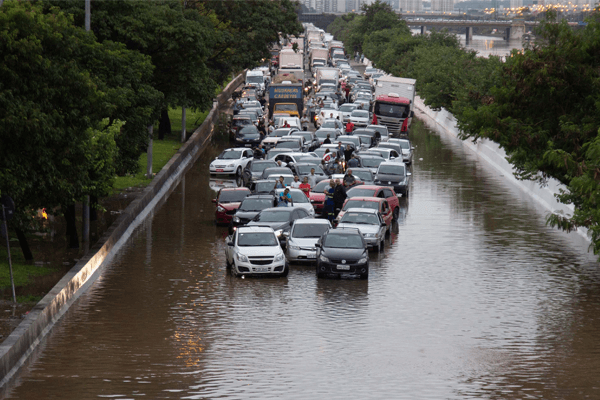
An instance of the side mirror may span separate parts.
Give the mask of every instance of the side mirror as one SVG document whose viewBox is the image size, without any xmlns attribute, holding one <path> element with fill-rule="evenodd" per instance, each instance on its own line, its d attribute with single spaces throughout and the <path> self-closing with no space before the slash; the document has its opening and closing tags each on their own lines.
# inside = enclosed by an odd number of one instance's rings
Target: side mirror
<svg viewBox="0 0 600 400">
<path fill-rule="evenodd" d="M 212 199 L 212 203 L 216 204 L 217 203 L 217 199 Z"/>
<path fill-rule="evenodd" d="M 411 150 L 414 150 L 415 148 L 416 147 L 411 147 Z"/>
<path fill-rule="evenodd" d="M 384 222 L 382 223 L 381 224 L 382 227 L 386 227 L 386 223 Z"/>
<path fill-rule="evenodd" d="M 407 172 L 407 176 L 411 176 L 412 174 L 413 173 Z"/>
<path fill-rule="evenodd" d="M 317 248 L 321 248 L 321 244 L 320 243 L 316 243 L 315 246 Z"/>
<path fill-rule="evenodd" d="M 232 246 L 233 248 L 234 244 L 233 241 L 228 241 L 227 244 L 228 246 Z"/>
<path fill-rule="evenodd" d="M 290 236 L 290 232 L 286 231 L 281 234 L 285 237 L 289 237 Z"/>
</svg>

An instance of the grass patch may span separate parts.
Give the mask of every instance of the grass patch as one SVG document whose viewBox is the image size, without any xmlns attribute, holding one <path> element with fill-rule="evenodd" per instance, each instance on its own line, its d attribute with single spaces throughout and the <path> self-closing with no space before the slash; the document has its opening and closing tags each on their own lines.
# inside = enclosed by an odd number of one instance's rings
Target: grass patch
<svg viewBox="0 0 600 400">
<path fill-rule="evenodd" d="M 49 275 L 55 270 L 46 266 L 41 266 L 35 265 L 31 262 L 25 261 L 20 247 L 17 242 L 11 242 L 11 254 L 14 282 L 16 287 L 19 286 L 25 286 L 31 282 L 30 278 L 40 276 Z M 10 273 L 8 261 L 8 255 L 6 247 L 1 246 L 0 249 L 0 289 L 10 288 Z"/>
<path fill-rule="evenodd" d="M 152 171 L 154 174 L 158 173 L 177 151 L 178 151 L 182 144 L 179 140 L 172 139 L 158 140 L 154 139 L 153 144 Z M 143 153 L 138 162 L 140 168 L 138 173 L 134 175 L 128 175 L 121 177 L 117 177 L 113 186 L 115 190 L 122 190 L 130 187 L 141 186 L 145 186 L 149 184 L 151 180 L 145 176 L 147 165 L 147 154 Z"/>
<path fill-rule="evenodd" d="M 205 111 L 194 111 L 190 109 L 186 109 L 186 130 L 190 135 L 198 127 L 203 123 L 205 119 L 209 112 L 209 110 Z M 172 135 L 176 137 L 180 137 L 182 128 L 182 110 L 181 106 L 176 108 L 170 108 L 168 113 L 171 123 Z M 154 128 L 157 129 L 158 127 Z"/>
</svg>

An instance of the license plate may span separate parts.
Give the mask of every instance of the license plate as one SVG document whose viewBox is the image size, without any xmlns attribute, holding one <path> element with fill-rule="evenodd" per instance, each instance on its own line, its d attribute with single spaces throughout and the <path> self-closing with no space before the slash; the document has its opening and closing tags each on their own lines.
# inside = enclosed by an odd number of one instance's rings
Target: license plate
<svg viewBox="0 0 600 400">
<path fill-rule="evenodd" d="M 246 142 L 245 147 L 250 147 L 253 145 L 251 143 L 247 143 Z"/>
<path fill-rule="evenodd" d="M 307 256 L 305 257 L 310 258 L 316 258 L 316 252 L 310 252 L 312 253 L 307 253 Z"/>
<path fill-rule="evenodd" d="M 349 270 L 350 268 L 350 266 L 348 265 L 337 265 L 337 269 L 340 270 Z"/>
<path fill-rule="evenodd" d="M 260 268 L 254 268 L 254 271 L 257 272 L 268 272 L 269 270 L 269 268 L 267 267 L 264 267 Z"/>
<path fill-rule="evenodd" d="M 223 172 L 223 169 L 216 169 L 216 172 Z"/>
</svg>

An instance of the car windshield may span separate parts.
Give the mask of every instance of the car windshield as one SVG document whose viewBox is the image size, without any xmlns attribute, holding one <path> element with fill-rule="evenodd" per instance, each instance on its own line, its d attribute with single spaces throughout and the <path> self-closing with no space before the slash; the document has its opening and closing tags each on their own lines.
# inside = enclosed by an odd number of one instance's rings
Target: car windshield
<svg viewBox="0 0 600 400">
<path fill-rule="evenodd" d="M 404 176 L 404 172 L 405 170 L 403 165 L 381 165 L 378 170 L 378 174 L 393 175 Z"/>
<path fill-rule="evenodd" d="M 322 128 L 326 128 L 335 129 L 337 124 L 336 125 L 336 121 L 335 121 L 327 120 L 329 121 L 325 121 L 321 126 Z"/>
<path fill-rule="evenodd" d="M 269 136 L 272 137 L 279 137 L 288 136 L 290 130 L 286 128 L 287 129 L 277 129 L 270 133 Z"/>
<path fill-rule="evenodd" d="M 376 225 L 380 223 L 376 215 L 369 213 L 361 212 L 363 213 L 353 212 L 345 213 L 339 222 L 342 223 L 368 224 L 372 225 Z"/>
<path fill-rule="evenodd" d="M 270 210 L 269 212 L 262 212 L 257 215 L 254 220 L 260 222 L 284 222 L 289 221 L 291 210 L 287 210 L 277 211 Z"/>
<path fill-rule="evenodd" d="M 330 138 L 335 138 L 336 134 L 337 133 L 333 130 L 319 130 L 315 132 L 316 136 L 321 139 L 322 138 L 326 138 L 328 134 L 329 136 L 330 134 Z"/>
<path fill-rule="evenodd" d="M 404 149 L 410 149 L 410 143 L 406 141 L 396 141 L 396 143 L 399 143 L 403 150 Z"/>
<path fill-rule="evenodd" d="M 262 182 L 257 182 L 254 187 L 254 191 L 258 193 L 270 193 L 274 188 L 276 183 L 275 179 L 270 181 Z"/>
<path fill-rule="evenodd" d="M 238 233 L 238 241 L 237 245 L 241 247 L 258 246 L 278 246 L 279 244 L 277 239 L 273 233 L 269 232 L 250 232 L 246 233 Z"/>
<path fill-rule="evenodd" d="M 389 152 L 387 151 L 375 149 L 369 149 L 368 153 L 373 154 L 375 154 L 382 157 L 383 158 L 388 158 Z"/>
<path fill-rule="evenodd" d="M 291 185 L 291 184 L 294 180 L 293 176 L 284 176 L 284 185 L 287 186 Z M 279 180 L 280 174 L 275 174 L 277 175 L 270 175 L 266 178 L 269 179 L 275 179 Z"/>
<path fill-rule="evenodd" d="M 273 207 L 273 200 L 268 198 L 262 199 L 250 198 L 244 200 L 241 204 L 239 208 L 240 211 L 260 211 L 266 208 Z M 269 184 L 271 190 L 272 190 L 275 182 L 265 182 Z"/>
<path fill-rule="evenodd" d="M 249 137 L 254 136 L 258 136 L 261 134 L 260 133 L 255 126 L 246 126 L 242 128 L 238 133 L 239 136 Z"/>
<path fill-rule="evenodd" d="M 230 203 L 241 202 L 249 193 L 248 191 L 244 190 L 225 190 L 220 193 L 218 200 L 219 203 Z"/>
<path fill-rule="evenodd" d="M 351 208 L 365 208 L 370 209 L 379 210 L 379 203 L 375 201 L 355 200 L 350 199 L 347 202 L 344 206 L 343 209 L 345 211 Z"/>
<path fill-rule="evenodd" d="M 300 146 L 298 142 L 294 141 L 279 141 L 276 146 L 275 148 L 297 149 L 300 148 Z"/>
<path fill-rule="evenodd" d="M 329 180 L 325 180 L 320 182 L 312 188 L 311 192 L 323 193 L 325 189 L 325 188 L 329 188 Z"/>
<path fill-rule="evenodd" d="M 298 165 L 297 167 L 296 165 L 296 170 L 299 175 L 309 175 L 312 168 L 316 169 L 315 170 L 315 175 L 325 175 L 324 171 L 322 170 L 320 166 L 316 165 Z"/>
<path fill-rule="evenodd" d="M 350 142 L 356 146 L 359 146 L 360 144 L 360 139 L 357 137 L 347 136 L 343 136 L 342 138 L 343 142 Z"/>
<path fill-rule="evenodd" d="M 397 104 L 383 103 L 379 101 L 375 103 L 374 112 L 375 114 L 380 115 L 386 117 L 395 117 L 404 118 L 408 117 L 408 114 L 410 110 L 410 106 L 408 105 Z"/>
<path fill-rule="evenodd" d="M 364 135 L 359 137 L 361 142 L 362 143 L 367 145 L 370 146 L 372 141 L 370 136 L 366 136 Z"/>
<path fill-rule="evenodd" d="M 329 224 L 315 224 L 303 223 L 301 224 L 296 224 L 292 232 L 292 237 L 297 238 L 320 238 L 329 228 Z"/>
<path fill-rule="evenodd" d="M 309 156 L 299 156 L 301 157 L 297 157 L 296 160 L 297 162 L 308 163 L 315 165 L 317 165 L 319 164 L 321 159 L 319 157 Z"/>
<path fill-rule="evenodd" d="M 351 112 L 355 110 L 356 108 L 356 107 L 351 105 L 345 104 L 340 107 L 340 111 L 345 112 Z"/>
<path fill-rule="evenodd" d="M 274 162 L 261 162 L 257 163 L 253 163 L 251 166 L 251 171 L 254 172 L 260 172 L 264 171 L 264 169 L 268 168 L 277 167 L 277 164 Z"/>
<path fill-rule="evenodd" d="M 382 148 L 392 149 L 398 151 L 398 147 L 400 147 L 398 143 L 382 143 L 378 146 Z"/>
<path fill-rule="evenodd" d="M 223 159 L 227 160 L 236 159 L 240 159 L 241 155 L 242 155 L 242 151 L 223 151 L 218 157 L 218 159 Z"/>
<path fill-rule="evenodd" d="M 324 240 L 323 247 L 332 248 L 340 248 L 357 249 L 364 248 L 363 243 L 359 234 L 341 234 L 338 233 L 334 234 L 327 234 Z"/>
<path fill-rule="evenodd" d="M 353 175 L 357 177 L 364 182 L 373 180 L 373 177 L 371 171 L 360 171 L 354 170 L 353 173 Z"/>
<path fill-rule="evenodd" d="M 249 83 L 259 83 L 259 84 L 264 82 L 264 80 L 263 76 L 248 76 L 247 74 L 246 78 L 246 82 Z"/>
<path fill-rule="evenodd" d="M 380 164 L 384 161 L 386 161 L 382 158 L 375 157 L 371 158 L 366 157 L 361 159 L 361 165 L 364 167 L 370 168 L 374 168 L 379 167 Z"/>
<path fill-rule="evenodd" d="M 291 196 L 294 203 L 294 204 L 299 203 L 297 204 L 304 203 L 309 203 L 309 201 L 307 197 L 303 192 L 299 191 L 290 191 Z M 279 190 L 275 193 L 279 196 L 283 193 L 283 190 Z"/>
<path fill-rule="evenodd" d="M 375 193 L 375 189 L 369 189 L 357 187 L 350 189 L 347 193 L 347 197 L 373 197 Z M 356 174 L 356 171 L 352 173 Z"/>
<path fill-rule="evenodd" d="M 352 117 L 365 118 L 369 119 L 369 112 L 365 110 L 353 110 L 351 114 Z"/>
</svg>

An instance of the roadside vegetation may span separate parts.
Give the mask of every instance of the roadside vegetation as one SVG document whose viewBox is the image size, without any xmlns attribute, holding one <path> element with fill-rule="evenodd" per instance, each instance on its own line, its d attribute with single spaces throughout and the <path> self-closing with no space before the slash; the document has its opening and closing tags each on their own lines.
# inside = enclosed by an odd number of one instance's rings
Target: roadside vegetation
<svg viewBox="0 0 600 400">
<path fill-rule="evenodd" d="M 473 51 L 462 48 L 455 37 L 445 32 L 434 32 L 426 36 L 412 36 L 406 24 L 385 3 L 377 2 L 362 7 L 363 15 L 350 14 L 339 17 L 328 27 L 328 31 L 344 42 L 348 53 L 362 52 L 377 67 L 393 75 L 417 79 L 417 92 L 426 104 L 434 109 L 445 108 L 456 116 L 463 140 L 491 139 L 505 150 L 517 178 L 536 181 L 543 185 L 548 178 L 555 178 L 568 188 L 557 199 L 563 203 L 575 205 L 574 215 L 551 214 L 547 220 L 550 225 L 569 231 L 582 227 L 587 228 L 591 236 L 593 253 L 600 254 L 600 9 L 596 9 L 583 29 L 574 30 L 564 21 L 558 21 L 555 13 L 549 10 L 536 32 L 536 41 L 521 51 L 514 50 L 504 62 L 497 57 L 481 58 Z"/>
<path fill-rule="evenodd" d="M 79 247 L 74 206 L 90 196 L 94 208 L 116 188 L 143 185 L 149 125 L 156 124 L 153 147 L 153 172 L 159 171 L 181 144 L 181 108 L 186 107 L 188 136 L 205 118 L 215 95 L 235 72 L 258 66 L 266 58 L 270 58 L 270 45 L 282 35 L 299 34 L 302 29 L 295 11 L 296 4 L 289 0 L 224 2 L 206 0 L 110 1 L 93 2 L 91 17 L 91 33 L 84 30 L 84 2 L 76 0 L 43 0 L 32 2 L 5 0 L 0 7 L 0 73 L 3 77 L 0 87 L 0 195 L 11 195 L 16 205 L 15 217 L 9 222 L 9 235 L 19 238 L 23 258 L 16 263 L 32 264 L 35 258 L 28 242 L 41 224 L 37 212 L 43 208 L 57 218 L 64 219 L 70 247 Z M 5 258 L 0 259 L 0 275 L 8 268 Z"/>
</svg>

